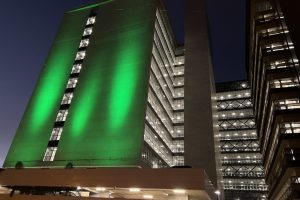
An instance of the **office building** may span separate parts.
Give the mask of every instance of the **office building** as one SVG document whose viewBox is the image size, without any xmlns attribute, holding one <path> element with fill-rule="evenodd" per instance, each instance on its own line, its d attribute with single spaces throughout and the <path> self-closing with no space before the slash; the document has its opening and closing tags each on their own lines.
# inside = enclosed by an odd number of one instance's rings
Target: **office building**
<svg viewBox="0 0 300 200">
<path fill-rule="evenodd" d="M 200 199 L 201 195 L 216 197 L 211 188 L 219 188 L 216 169 L 212 100 L 214 88 L 210 63 L 208 36 L 203 1 L 187 2 L 185 47 L 177 45 L 162 2 L 155 0 L 101 0 L 66 12 L 40 76 L 4 163 L 5 170 L 2 177 L 6 185 L 18 186 L 18 180 L 10 182 L 4 174 L 15 174 L 21 179 L 27 180 L 34 167 L 41 178 L 47 175 L 56 177 L 68 169 L 53 170 L 53 168 L 72 168 L 70 177 L 77 181 L 79 168 L 86 178 L 93 175 L 102 176 L 104 172 L 118 173 L 113 167 L 122 167 L 127 172 L 123 174 L 144 171 L 145 177 L 151 178 L 150 174 L 157 178 L 163 175 L 159 170 L 151 172 L 141 168 L 160 168 L 188 166 L 199 170 L 185 170 L 186 180 L 193 181 L 193 173 L 198 172 L 202 182 L 198 188 L 183 182 L 182 187 L 187 190 L 185 198 Z M 37 195 L 54 193 L 59 194 L 59 190 L 82 196 L 85 191 L 90 198 L 97 189 L 95 183 L 86 183 L 80 176 L 77 183 L 64 182 L 60 185 L 56 182 L 32 182 L 20 188 L 12 187 L 19 192 Z M 137 182 L 143 190 L 156 189 L 150 194 L 145 194 L 144 199 L 172 198 L 169 185 L 140 184 L 142 177 Z M 114 197 L 138 199 L 144 197 L 140 194 L 134 197 L 126 193 L 122 194 L 122 189 L 129 187 L 134 181 L 121 185 L 117 177 L 114 184 L 99 181 L 109 193 L 115 193 Z M 45 186 L 49 189 L 41 188 L 37 192 L 31 188 Z M 170 175 L 175 176 L 176 169 L 170 169 Z M 114 186 L 121 189 L 121 191 L 113 192 Z M 50 172 L 44 171 L 39 168 L 50 168 Z M 27 169 L 20 172 L 12 168 Z M 97 170 L 89 174 L 90 167 Z M 110 198 L 111 196 L 100 196 L 98 198 Z M 222 190 L 216 194 L 222 197 Z M 202 25 L 195 27 L 195 22 Z M 79 189 L 73 186 L 78 183 Z M 194 194 L 192 190 L 199 191 Z M 160 194 L 160 189 L 165 191 Z"/>
<path fill-rule="evenodd" d="M 249 77 L 252 93 L 254 112 L 257 122 L 257 129 L 265 172 L 266 182 L 269 187 L 269 199 L 275 200 L 296 199 L 300 198 L 299 181 L 299 168 L 300 164 L 299 160 L 300 140 L 300 108 L 299 77 L 299 24 L 297 16 L 299 12 L 296 8 L 299 8 L 299 1 L 265 0 L 253 0 L 248 2 L 249 14 L 249 58 Z"/>
<path fill-rule="evenodd" d="M 255 119 L 253 113 L 253 108 L 251 94 L 251 90 L 247 81 L 235 81 L 231 82 L 218 83 L 216 86 L 218 103 L 217 101 L 219 133 L 216 136 L 220 141 L 222 168 L 223 181 L 225 196 L 226 200 L 248 200 L 246 199 L 253 200 L 255 199 L 260 200 L 267 199 L 267 187 L 264 180 L 264 170 L 262 164 L 262 156 L 260 152 L 259 142 L 256 127 Z"/>
</svg>

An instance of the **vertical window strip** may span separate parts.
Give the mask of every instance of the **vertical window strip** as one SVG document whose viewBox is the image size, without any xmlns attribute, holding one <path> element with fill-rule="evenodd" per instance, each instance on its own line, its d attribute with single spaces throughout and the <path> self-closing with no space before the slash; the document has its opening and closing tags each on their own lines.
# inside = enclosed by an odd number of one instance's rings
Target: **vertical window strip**
<svg viewBox="0 0 300 200">
<path fill-rule="evenodd" d="M 90 38 L 86 38 L 91 36 L 93 31 L 93 25 L 95 24 L 96 20 L 96 16 L 91 16 L 87 19 L 86 26 L 86 27 L 83 32 L 81 42 L 80 40 L 79 48 L 87 48 L 90 42 Z M 76 54 L 73 66 L 71 71 L 70 74 L 80 74 L 82 68 L 82 64 L 75 64 L 76 62 L 85 60 L 86 54 L 86 50 L 79 50 Z M 58 148 L 56 147 L 50 147 L 48 146 L 44 155 L 43 161 L 54 161 L 55 155 Z M 61 127 L 54 127 L 51 134 L 49 141 L 59 141 L 61 137 L 63 130 L 63 126 Z M 55 122 L 65 122 L 67 118 L 68 113 L 68 109 L 59 109 Z M 64 94 L 62 98 L 61 105 L 71 105 L 73 97 L 73 92 L 68 92 Z M 72 88 L 76 88 L 78 80 L 78 78 L 70 78 L 67 83 L 66 88 L 67 89 Z"/>
</svg>

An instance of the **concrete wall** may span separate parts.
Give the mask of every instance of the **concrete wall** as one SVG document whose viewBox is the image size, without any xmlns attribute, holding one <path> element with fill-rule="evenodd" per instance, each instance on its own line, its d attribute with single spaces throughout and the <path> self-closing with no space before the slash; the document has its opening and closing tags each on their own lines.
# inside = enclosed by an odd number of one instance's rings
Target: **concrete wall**
<svg viewBox="0 0 300 200">
<path fill-rule="evenodd" d="M 185 78 L 185 155 L 185 164 L 193 167 L 194 168 L 201 168 L 205 170 L 208 176 L 212 181 L 215 187 L 217 186 L 217 180 L 215 156 L 213 127 L 212 110 L 212 94 L 214 90 L 213 83 L 210 52 L 209 45 L 209 40 L 206 15 L 205 10 L 204 0 L 198 0 L 196 1 L 186 1 L 185 32 L 185 47 L 186 51 Z"/>
</svg>

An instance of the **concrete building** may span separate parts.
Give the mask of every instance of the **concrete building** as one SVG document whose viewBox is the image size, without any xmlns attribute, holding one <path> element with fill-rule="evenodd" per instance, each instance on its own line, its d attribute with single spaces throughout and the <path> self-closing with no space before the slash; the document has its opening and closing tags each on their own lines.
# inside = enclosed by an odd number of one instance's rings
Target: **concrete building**
<svg viewBox="0 0 300 200">
<path fill-rule="evenodd" d="M 14 197 L 27 199 L 26 195 L 42 195 L 41 199 L 47 199 L 52 194 L 59 196 L 78 196 L 90 198 L 164 199 L 195 199 L 222 198 L 222 192 L 216 169 L 217 162 L 214 145 L 214 112 L 213 107 L 214 84 L 211 67 L 204 1 L 186 2 L 187 12 L 185 23 L 185 46 L 177 45 L 162 1 L 154 0 L 102 0 L 66 12 L 49 54 L 4 163 L 5 170 L 0 173 L 0 184 L 10 189 Z M 88 182 L 94 177 L 109 176 L 114 175 L 113 184 L 96 178 L 99 183 Z M 154 170 L 149 169 L 188 166 L 195 169 L 182 169 Z M 130 186 L 139 188 L 138 195 L 131 195 Z M 123 180 L 119 180 L 118 175 L 126 177 L 126 184 L 121 184 Z M 62 182 L 59 177 L 69 177 L 71 181 Z M 186 176 L 180 185 L 180 173 Z M 15 176 L 14 181 L 7 180 L 7 176 Z M 189 181 L 196 182 L 198 186 L 189 185 Z M 104 187 L 106 192 L 96 190 Z M 137 180 L 133 179 L 134 173 L 138 176 Z M 220 190 L 214 195 L 213 191 L 219 188 Z M 155 176 L 157 183 L 152 182 Z"/>
<path fill-rule="evenodd" d="M 253 0 L 248 2 L 249 18 L 249 41 L 248 46 L 249 52 L 249 78 L 253 96 L 253 100 L 254 114 L 257 120 L 257 128 L 258 134 L 265 172 L 266 182 L 269 187 L 269 199 L 275 200 L 280 199 L 297 199 L 300 197 L 299 192 L 299 177 L 300 123 L 299 63 L 299 9 L 299 1 L 265 0 Z"/>
</svg>

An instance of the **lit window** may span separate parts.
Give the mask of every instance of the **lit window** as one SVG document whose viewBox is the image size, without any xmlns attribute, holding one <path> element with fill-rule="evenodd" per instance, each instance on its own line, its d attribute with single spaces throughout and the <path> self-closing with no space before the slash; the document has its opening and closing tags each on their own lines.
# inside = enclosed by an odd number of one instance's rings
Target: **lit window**
<svg viewBox="0 0 300 200">
<path fill-rule="evenodd" d="M 93 29 L 91 28 L 86 28 L 84 31 L 83 36 L 91 35 L 93 31 Z"/>
<path fill-rule="evenodd" d="M 52 131 L 50 140 L 52 141 L 56 140 L 60 140 L 61 135 L 63 128 L 54 128 Z"/>
<path fill-rule="evenodd" d="M 78 79 L 76 78 L 73 78 L 69 79 L 69 80 L 67 84 L 67 88 L 75 88 L 78 81 Z"/>
<path fill-rule="evenodd" d="M 82 66 L 81 64 L 75 64 L 77 65 L 73 65 L 73 67 L 71 73 L 72 74 L 76 73 L 80 73 Z"/>
<path fill-rule="evenodd" d="M 88 18 L 86 25 L 94 24 L 96 21 L 96 17 L 95 16 L 93 17 Z"/>
<path fill-rule="evenodd" d="M 89 44 L 89 39 L 83 39 L 85 40 L 81 40 L 79 47 L 81 48 L 82 47 L 87 47 Z"/>
<path fill-rule="evenodd" d="M 63 121 L 65 121 L 68 114 L 68 110 L 59 110 L 58 114 L 57 115 L 56 121 L 58 122 Z"/>
<path fill-rule="evenodd" d="M 57 147 L 48 147 L 44 156 L 43 161 L 53 161 L 57 150 Z"/>
<path fill-rule="evenodd" d="M 76 56 L 75 60 L 83 60 L 85 58 L 86 54 L 86 52 L 85 51 L 81 51 L 77 53 Z"/>
<path fill-rule="evenodd" d="M 65 93 L 63 97 L 63 99 L 61 103 L 63 105 L 72 103 L 71 102 L 73 97 L 73 93 Z"/>
</svg>

